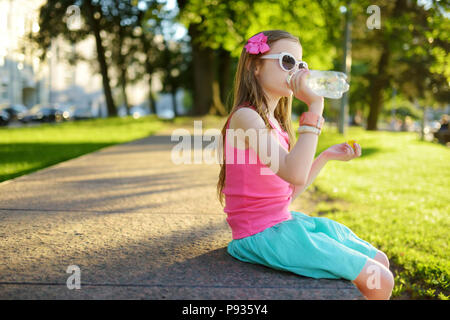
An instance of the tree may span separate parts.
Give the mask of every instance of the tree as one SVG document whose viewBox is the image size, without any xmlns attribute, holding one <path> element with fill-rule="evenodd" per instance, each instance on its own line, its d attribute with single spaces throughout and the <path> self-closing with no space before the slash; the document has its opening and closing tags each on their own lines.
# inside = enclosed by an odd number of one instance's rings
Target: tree
<svg viewBox="0 0 450 320">
<path fill-rule="evenodd" d="M 132 44 L 132 34 L 136 21 L 136 12 L 137 8 L 132 5 L 130 0 L 115 0 L 107 2 L 106 6 L 107 13 L 106 18 L 111 26 L 108 29 L 110 32 L 111 43 L 109 47 L 110 51 L 112 52 L 111 57 L 112 64 L 116 67 L 118 75 L 122 103 L 127 111 L 127 114 L 130 114 L 130 108 L 127 96 L 126 90 L 128 79 L 127 70 L 130 62 L 130 58 L 133 53 L 134 46 Z"/>
<path fill-rule="evenodd" d="M 180 11 L 179 21 L 187 27 L 191 41 L 195 90 L 194 91 L 194 108 L 196 114 L 204 114 L 210 112 L 223 114 L 223 100 L 229 98 L 230 94 L 225 93 L 231 88 L 232 68 L 248 38 L 256 32 L 271 29 L 284 29 L 299 37 L 304 49 L 304 58 L 315 68 L 329 68 L 335 55 L 333 46 L 327 42 L 325 26 L 327 17 L 321 13 L 317 3 L 306 1 L 296 1 L 294 6 L 291 1 L 286 0 L 280 1 L 225 1 L 209 0 L 205 1 L 195 0 L 177 0 Z"/>
<path fill-rule="evenodd" d="M 381 28 L 370 30 L 365 26 L 368 15 L 365 11 L 367 7 L 371 5 L 370 1 L 360 1 L 352 7 L 355 13 L 356 20 L 353 24 L 364 27 L 355 28 L 353 43 L 353 61 L 357 60 L 358 68 L 358 73 L 353 82 L 361 81 L 365 87 L 358 86 L 366 96 L 369 107 L 367 130 L 377 130 L 378 115 L 382 112 L 385 101 L 390 98 L 390 92 L 392 87 L 397 89 L 400 95 L 412 101 L 444 102 L 449 100 L 448 92 L 449 72 L 445 73 L 445 53 L 449 50 L 448 34 L 449 28 L 447 18 L 443 17 L 439 2 L 430 2 L 430 7 L 426 8 L 422 6 L 416 1 L 399 0 L 393 1 L 384 0 L 377 3 L 380 8 L 381 16 Z"/>
<path fill-rule="evenodd" d="M 223 92 L 229 89 L 231 51 L 235 48 L 236 44 L 244 40 L 245 32 L 249 24 L 248 20 L 244 20 L 244 12 L 251 12 L 253 1 L 248 2 L 242 1 L 204 1 L 194 0 L 190 1 L 178 0 L 178 5 L 180 12 L 178 20 L 186 26 L 191 40 L 192 56 L 192 63 L 194 90 L 193 94 L 194 100 L 194 106 L 193 113 L 197 115 L 205 114 L 209 112 L 221 114 L 226 114 L 226 109 L 222 101 L 225 96 Z M 219 64 L 217 58 L 221 59 Z"/>
<path fill-rule="evenodd" d="M 190 77 L 189 72 L 190 71 L 189 67 L 190 59 L 189 61 L 188 43 L 182 40 L 180 41 L 169 40 L 174 37 L 167 37 L 167 35 L 162 37 L 162 42 L 160 45 L 162 55 L 161 56 L 161 62 L 159 68 L 160 74 L 162 75 L 161 80 L 163 84 L 163 92 L 169 92 L 172 97 L 172 104 L 175 117 L 178 116 L 176 94 L 179 87 L 186 87 L 186 83 L 188 83 Z"/>
<path fill-rule="evenodd" d="M 109 116 L 118 115 L 113 101 L 109 75 L 105 55 L 105 49 L 102 43 L 101 31 L 103 30 L 103 14 L 100 1 L 90 0 L 79 1 L 71 0 L 58 0 L 56 1 L 49 1 L 41 7 L 39 20 L 40 30 L 38 34 L 32 36 L 33 40 L 43 49 L 44 53 L 41 57 L 43 59 L 47 50 L 50 47 L 52 39 L 61 36 L 73 43 L 79 42 L 84 39 L 89 35 L 94 35 L 96 43 L 97 59 L 99 64 L 102 77 L 104 94 Z M 79 30 L 74 31 L 69 28 L 67 23 L 70 18 L 67 14 L 67 9 L 72 6 L 76 6 L 80 8 L 80 12 L 86 23 L 81 25 Z"/>
<path fill-rule="evenodd" d="M 151 90 L 152 86 L 153 75 L 156 71 L 158 62 L 162 59 L 160 57 L 161 53 L 155 42 L 155 34 L 162 34 L 162 23 L 164 19 L 160 14 L 163 10 L 165 3 L 152 0 L 139 0 L 140 8 L 137 14 L 137 24 L 138 28 L 137 37 L 139 39 L 140 47 L 140 51 L 144 54 L 145 58 L 143 64 L 148 77 L 149 91 L 149 104 L 151 113 L 156 114 L 156 104 L 155 99 Z"/>
</svg>

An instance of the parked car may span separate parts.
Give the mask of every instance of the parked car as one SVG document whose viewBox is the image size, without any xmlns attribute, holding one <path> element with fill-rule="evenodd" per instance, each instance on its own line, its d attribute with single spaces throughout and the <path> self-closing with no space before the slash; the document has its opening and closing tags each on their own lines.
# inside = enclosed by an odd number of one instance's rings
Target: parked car
<svg viewBox="0 0 450 320">
<path fill-rule="evenodd" d="M 74 116 L 76 108 L 74 105 L 63 103 L 65 104 L 61 104 L 55 105 L 56 108 L 62 112 L 62 117 L 64 121 L 74 120 L 75 117 Z"/>
<path fill-rule="evenodd" d="M 8 125 L 8 124 L 10 120 L 10 118 L 9 114 L 5 111 L 0 109 L 0 125 L 3 126 Z"/>
<path fill-rule="evenodd" d="M 1 105 L 0 106 L 0 110 L 2 110 L 8 113 L 9 115 L 10 121 L 20 121 L 25 115 L 28 111 L 28 109 L 26 106 L 19 104 L 3 104 Z"/>
<path fill-rule="evenodd" d="M 90 119 L 94 117 L 90 109 L 86 108 L 76 108 L 74 111 L 73 117 L 75 120 Z"/>
<path fill-rule="evenodd" d="M 48 106 L 36 105 L 22 118 L 22 122 L 61 122 L 63 119 L 63 112 L 52 105 Z"/>
</svg>

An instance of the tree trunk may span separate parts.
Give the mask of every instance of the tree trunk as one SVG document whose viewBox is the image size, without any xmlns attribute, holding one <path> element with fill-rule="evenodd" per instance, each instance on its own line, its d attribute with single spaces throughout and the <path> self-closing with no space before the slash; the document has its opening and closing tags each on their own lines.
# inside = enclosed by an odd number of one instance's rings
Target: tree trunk
<svg viewBox="0 0 450 320">
<path fill-rule="evenodd" d="M 123 27 L 119 25 L 119 48 L 115 49 L 118 50 L 118 64 L 120 71 L 120 86 L 122 94 L 123 100 L 123 104 L 124 104 L 127 115 L 131 114 L 126 91 L 127 76 L 126 57 L 122 52 L 123 43 L 124 39 L 124 32 Z M 116 5 L 119 6 L 119 4 Z"/>
<path fill-rule="evenodd" d="M 381 42 L 382 48 L 382 53 L 378 62 L 377 73 L 371 80 L 370 91 L 369 115 L 367 121 L 367 130 L 377 130 L 377 124 L 379 113 L 382 111 L 384 104 L 383 94 L 385 89 L 389 86 L 389 76 L 387 72 L 391 57 L 391 54 L 389 46 L 389 40 L 386 38 L 382 38 Z M 390 16 L 395 17 L 399 16 L 406 10 L 407 4 L 407 0 L 396 0 L 393 10 Z"/>
<path fill-rule="evenodd" d="M 212 108 L 211 108 L 209 113 L 213 115 L 227 116 L 227 112 L 220 98 L 220 93 L 219 84 L 217 80 L 214 80 L 213 85 L 213 103 Z"/>
<path fill-rule="evenodd" d="M 122 66 L 121 69 L 121 73 L 120 78 L 121 88 L 123 99 L 124 105 L 126 109 L 127 115 L 129 115 L 131 114 L 130 109 L 130 105 L 129 107 L 128 100 L 126 90 L 126 68 Z"/>
<path fill-rule="evenodd" d="M 420 140 L 424 141 L 425 139 L 425 128 L 426 122 L 427 106 L 420 107 L 420 106 L 418 103 L 417 99 L 414 100 L 416 108 L 420 108 L 422 112 L 421 123 L 421 127 Z"/>
<path fill-rule="evenodd" d="M 214 53 L 212 49 L 202 47 L 200 43 L 198 43 L 197 38 L 199 32 L 197 28 L 198 24 L 191 24 L 189 27 L 189 34 L 191 38 L 191 42 L 193 58 L 194 85 L 193 100 L 193 111 L 194 115 L 204 115 L 208 113 L 213 103 L 213 94 L 212 85 L 214 78 Z"/>
<path fill-rule="evenodd" d="M 383 48 L 382 53 L 379 60 L 377 70 L 377 74 L 372 78 L 370 88 L 370 92 L 369 115 L 367 121 L 367 130 L 377 131 L 377 123 L 379 115 L 383 108 L 384 104 L 384 100 L 383 95 L 384 91 L 389 84 L 389 78 L 386 71 L 390 58 L 390 52 L 389 47 L 386 41 L 383 44 Z"/>
<path fill-rule="evenodd" d="M 100 69 L 102 76 L 104 93 L 109 117 L 113 116 L 117 116 L 117 111 L 113 100 L 108 73 L 108 70 L 105 57 L 105 51 L 102 42 L 100 34 L 100 28 L 99 23 L 94 17 L 94 12 L 95 10 L 93 4 L 90 2 L 93 0 L 89 0 L 84 3 L 86 3 L 87 13 L 90 26 L 94 34 L 96 42 L 97 59 L 100 65 Z"/>
<path fill-rule="evenodd" d="M 149 52 L 150 48 L 149 46 L 149 42 L 146 38 L 144 32 L 142 32 L 140 39 L 142 43 L 144 51 L 146 55 L 145 64 L 145 68 L 147 73 L 149 77 L 148 86 L 149 84 L 149 105 L 150 113 L 155 114 L 157 114 L 155 99 L 154 99 L 152 91 L 152 72 L 153 74 L 152 65 L 150 60 L 150 56 Z"/>
<path fill-rule="evenodd" d="M 219 83 L 220 95 L 220 99 L 224 105 L 227 113 L 229 108 L 229 103 L 228 99 L 231 98 L 229 94 L 231 89 L 229 83 L 230 85 L 230 75 L 231 59 L 230 52 L 220 47 L 218 57 L 219 61 L 218 62 L 218 73 Z"/>
<path fill-rule="evenodd" d="M 152 88 L 152 76 L 153 75 L 149 74 L 149 105 L 150 113 L 155 114 L 156 116 L 157 112 L 156 107 L 156 102 L 153 95 L 151 88 Z M 151 70 L 151 67 L 150 68 Z"/>
<path fill-rule="evenodd" d="M 177 107 L 176 94 L 176 88 L 174 87 L 173 86 L 174 90 L 173 89 L 171 93 L 172 99 L 172 103 L 174 115 L 174 117 L 178 117 L 179 115 L 177 111 Z"/>
</svg>

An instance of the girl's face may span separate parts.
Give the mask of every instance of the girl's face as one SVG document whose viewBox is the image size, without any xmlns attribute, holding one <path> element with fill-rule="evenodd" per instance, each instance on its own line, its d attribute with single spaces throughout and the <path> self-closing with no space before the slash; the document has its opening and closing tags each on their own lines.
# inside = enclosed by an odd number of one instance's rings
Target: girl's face
<svg viewBox="0 0 450 320">
<path fill-rule="evenodd" d="M 259 59 L 255 71 L 255 75 L 263 89 L 270 98 L 277 100 L 282 97 L 289 97 L 293 92 L 288 86 L 286 79 L 288 75 L 294 73 L 295 69 L 289 72 L 284 70 L 280 67 L 278 59 Z M 271 45 L 270 51 L 264 53 L 264 55 L 273 54 L 277 54 L 283 52 L 287 52 L 293 55 L 298 60 L 302 60 L 302 49 L 299 43 L 288 39 L 281 39 L 274 42 Z"/>
</svg>

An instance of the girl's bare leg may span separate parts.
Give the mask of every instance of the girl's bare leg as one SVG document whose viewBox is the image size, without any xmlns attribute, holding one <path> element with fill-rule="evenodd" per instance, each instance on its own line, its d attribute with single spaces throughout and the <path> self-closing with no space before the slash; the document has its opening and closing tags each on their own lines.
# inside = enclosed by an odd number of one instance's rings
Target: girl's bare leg
<svg viewBox="0 0 450 320">
<path fill-rule="evenodd" d="M 355 280 L 352 281 L 355 285 L 365 297 L 369 300 L 387 300 L 390 298 L 394 285 L 394 278 L 392 274 L 388 268 L 380 262 L 373 259 L 368 258 L 366 263 L 362 270 Z"/>
</svg>

